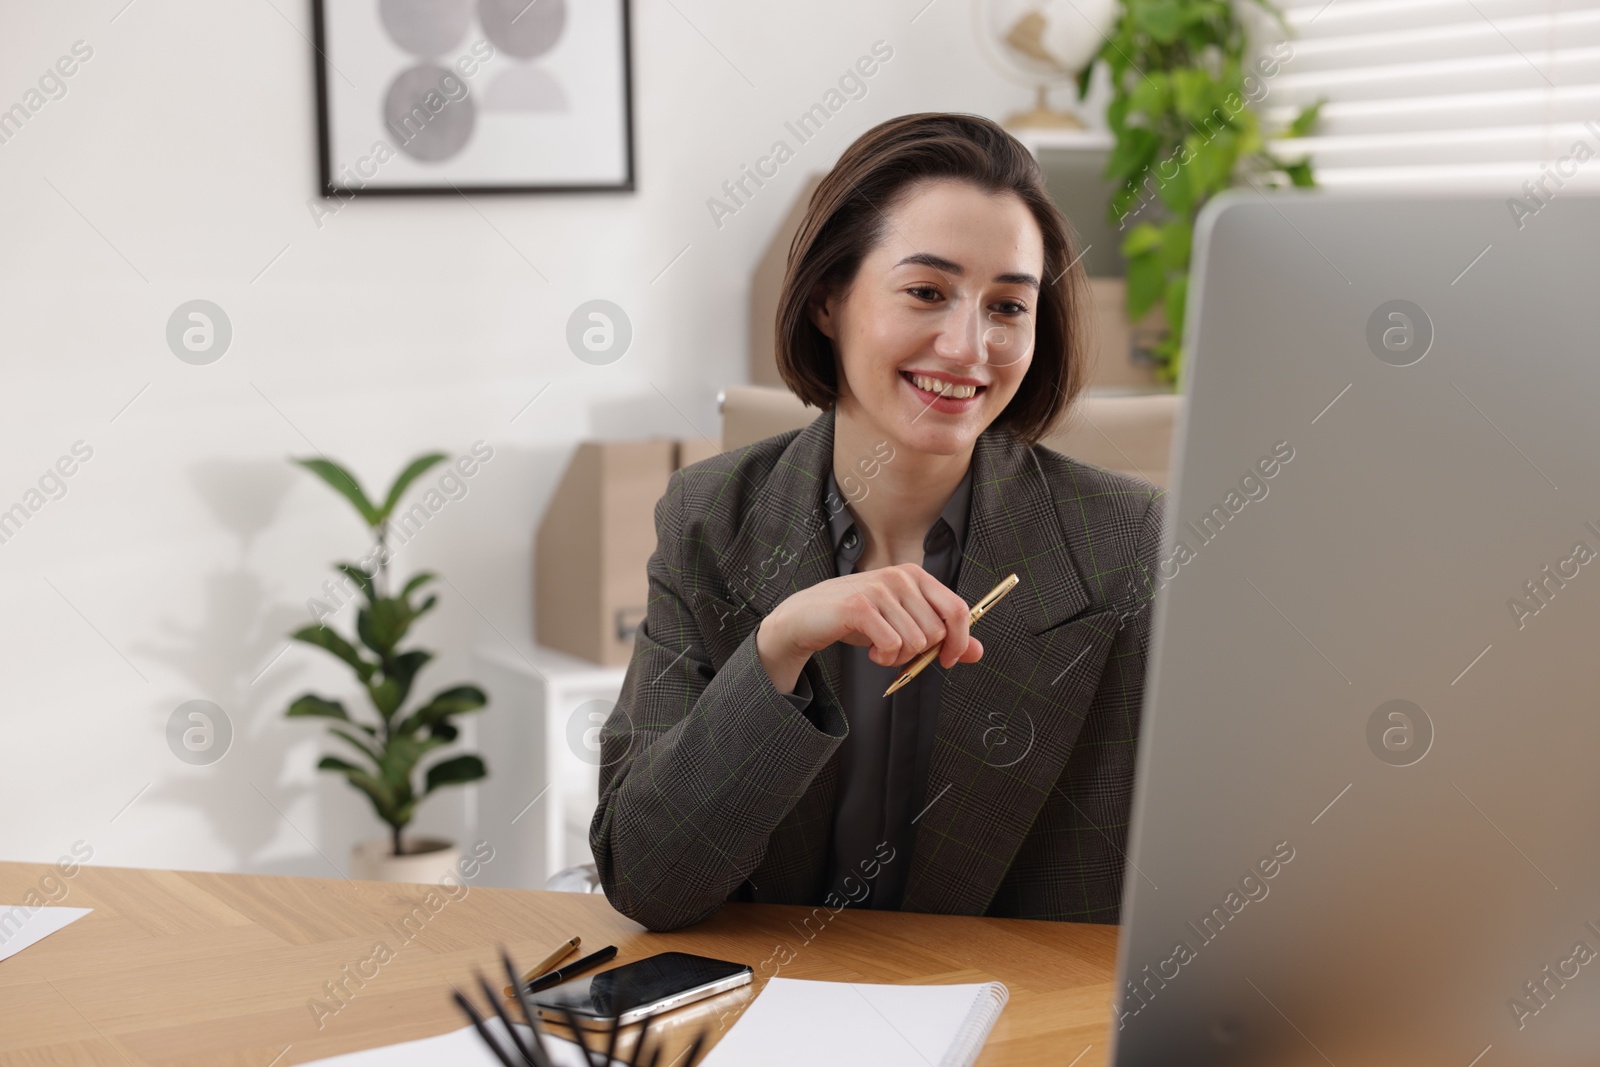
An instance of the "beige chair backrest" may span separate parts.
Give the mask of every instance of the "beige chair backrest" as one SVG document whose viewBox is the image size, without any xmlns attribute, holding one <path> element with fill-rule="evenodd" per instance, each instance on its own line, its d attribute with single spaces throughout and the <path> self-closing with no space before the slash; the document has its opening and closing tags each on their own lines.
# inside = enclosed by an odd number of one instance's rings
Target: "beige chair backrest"
<svg viewBox="0 0 1600 1067">
<path fill-rule="evenodd" d="M 1117 395 L 1082 393 L 1063 427 L 1042 441 L 1045 446 L 1085 462 L 1143 478 L 1167 488 L 1173 432 L 1182 397 L 1169 393 Z M 809 423 L 819 414 L 786 390 L 759 386 L 729 386 L 722 396 L 723 433 L 722 448 L 731 450 Z"/>
</svg>

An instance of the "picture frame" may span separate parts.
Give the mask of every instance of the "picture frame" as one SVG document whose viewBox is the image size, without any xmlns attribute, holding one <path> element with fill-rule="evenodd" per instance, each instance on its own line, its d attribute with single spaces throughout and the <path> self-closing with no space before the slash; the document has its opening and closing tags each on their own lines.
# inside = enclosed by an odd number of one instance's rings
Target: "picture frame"
<svg viewBox="0 0 1600 1067">
<path fill-rule="evenodd" d="M 320 193 L 325 198 L 343 200 L 355 196 L 598 192 L 634 190 L 630 0 L 312 0 Z"/>
</svg>

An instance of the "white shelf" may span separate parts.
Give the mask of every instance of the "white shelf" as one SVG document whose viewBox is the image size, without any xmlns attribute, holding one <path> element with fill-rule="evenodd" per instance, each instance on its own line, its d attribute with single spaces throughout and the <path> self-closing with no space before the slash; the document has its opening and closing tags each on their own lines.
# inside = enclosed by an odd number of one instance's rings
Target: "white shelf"
<svg viewBox="0 0 1600 1067">
<path fill-rule="evenodd" d="M 503 641 L 482 646 L 474 652 L 491 702 L 476 726 L 490 771 L 479 790 L 479 835 L 496 847 L 496 862 L 483 868 L 494 886 L 541 889 L 550 876 L 565 867 L 592 862 L 587 842 L 588 827 L 598 800 L 599 753 L 588 744 L 621 691 L 627 668 L 603 666 L 539 646 L 512 647 Z M 584 705 L 592 701 L 606 702 L 585 710 Z"/>
<path fill-rule="evenodd" d="M 555 650 L 536 645 L 514 648 L 503 641 L 480 647 L 476 652 L 477 658 L 484 662 L 493 663 L 512 671 L 524 672 L 533 677 L 546 676 L 559 679 L 565 685 L 615 681 L 619 688 L 626 667 L 608 667 Z"/>
<path fill-rule="evenodd" d="M 1009 131 L 1037 157 L 1042 149 L 1110 150 L 1116 141 L 1110 131 L 1101 129 L 1073 130 L 1024 129 Z"/>
</svg>

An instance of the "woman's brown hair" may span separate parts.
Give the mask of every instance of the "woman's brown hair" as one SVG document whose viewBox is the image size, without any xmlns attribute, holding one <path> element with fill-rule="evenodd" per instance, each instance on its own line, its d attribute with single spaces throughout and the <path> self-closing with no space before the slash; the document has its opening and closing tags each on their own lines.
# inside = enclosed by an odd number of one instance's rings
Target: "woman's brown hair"
<svg viewBox="0 0 1600 1067">
<path fill-rule="evenodd" d="M 882 240 L 888 228 L 887 212 L 918 182 L 941 178 L 965 181 L 991 193 L 1012 193 L 1021 199 L 1036 220 L 1043 238 L 1044 262 L 1036 315 L 1034 357 L 1015 396 L 991 426 L 1007 428 L 1033 445 L 1055 426 L 1086 382 L 1088 282 L 1077 255 L 1075 231 L 1047 194 L 1041 172 L 1032 154 L 1001 126 L 982 116 L 953 113 L 919 113 L 897 117 L 871 128 L 849 146 L 816 190 L 792 242 L 776 319 L 776 362 L 782 380 L 804 403 L 827 410 L 838 397 L 837 368 L 832 343 L 813 323 L 806 307 L 814 291 L 844 293 L 853 281 L 866 254 Z"/>
</svg>

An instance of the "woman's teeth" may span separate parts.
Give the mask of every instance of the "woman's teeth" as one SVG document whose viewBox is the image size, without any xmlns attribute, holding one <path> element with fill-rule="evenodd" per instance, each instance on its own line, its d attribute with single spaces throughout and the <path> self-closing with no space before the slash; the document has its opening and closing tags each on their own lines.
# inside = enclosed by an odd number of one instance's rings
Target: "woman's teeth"
<svg viewBox="0 0 1600 1067">
<path fill-rule="evenodd" d="M 924 391 L 954 399 L 970 398 L 976 394 L 978 387 L 971 385 L 957 385 L 932 377 L 914 374 L 906 375 L 913 384 Z"/>
</svg>

